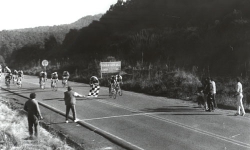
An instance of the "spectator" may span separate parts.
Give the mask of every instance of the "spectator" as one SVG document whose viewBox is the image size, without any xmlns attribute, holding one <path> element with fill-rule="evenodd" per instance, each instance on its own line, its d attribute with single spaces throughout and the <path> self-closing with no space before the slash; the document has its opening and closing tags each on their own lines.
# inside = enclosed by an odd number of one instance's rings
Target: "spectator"
<svg viewBox="0 0 250 150">
<path fill-rule="evenodd" d="M 73 89 L 73 88 L 69 86 L 68 89 L 68 91 L 64 92 L 64 99 L 66 107 L 66 123 L 68 123 L 68 119 L 70 108 L 73 114 L 73 118 L 74 122 L 80 121 L 76 118 L 76 111 L 75 107 L 76 101 L 76 97 L 83 97 L 83 96 L 77 93 L 72 91 Z"/>
<path fill-rule="evenodd" d="M 211 78 L 211 82 L 213 87 L 213 103 L 215 108 L 217 108 L 217 103 L 215 99 L 216 91 L 216 86 L 215 82 L 213 78 Z"/>
<path fill-rule="evenodd" d="M 207 79 L 207 83 L 208 82 L 206 89 L 206 93 L 209 94 L 207 96 L 207 100 L 208 110 L 206 111 L 214 111 L 213 96 L 213 91 L 214 93 L 212 82 L 211 84 L 211 80 L 209 76 Z"/>
<path fill-rule="evenodd" d="M 242 113 L 241 115 L 244 116 L 245 114 L 245 112 L 242 101 L 243 97 L 243 92 L 242 85 L 239 78 L 237 78 L 236 81 L 237 81 L 236 88 L 236 94 L 235 94 L 237 102 L 237 112 L 235 113 L 236 117 L 238 115 L 240 115 L 240 111 L 241 109 Z"/>
<path fill-rule="evenodd" d="M 33 137 L 33 127 L 34 125 L 35 137 L 39 136 L 38 135 L 38 131 L 39 119 L 43 119 L 40 111 L 38 103 L 35 99 L 36 98 L 36 94 L 35 93 L 31 93 L 30 95 L 30 99 L 26 102 L 24 106 L 24 110 L 28 112 L 28 119 L 29 133 L 31 140 Z"/>
<path fill-rule="evenodd" d="M 209 110 L 208 109 L 207 99 L 208 97 L 209 85 L 208 78 L 207 78 L 203 80 L 203 85 L 204 91 L 203 89 L 204 97 L 204 103 L 205 111 Z"/>
</svg>

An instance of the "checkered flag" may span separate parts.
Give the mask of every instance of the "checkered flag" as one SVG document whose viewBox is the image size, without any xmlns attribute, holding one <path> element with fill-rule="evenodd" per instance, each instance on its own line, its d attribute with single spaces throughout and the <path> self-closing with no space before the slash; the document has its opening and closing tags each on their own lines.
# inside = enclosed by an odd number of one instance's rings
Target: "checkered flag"
<svg viewBox="0 0 250 150">
<path fill-rule="evenodd" d="M 100 88 L 100 87 L 101 86 L 97 85 L 92 84 L 92 88 L 89 92 L 88 96 L 86 97 L 98 97 L 99 92 Z"/>
</svg>

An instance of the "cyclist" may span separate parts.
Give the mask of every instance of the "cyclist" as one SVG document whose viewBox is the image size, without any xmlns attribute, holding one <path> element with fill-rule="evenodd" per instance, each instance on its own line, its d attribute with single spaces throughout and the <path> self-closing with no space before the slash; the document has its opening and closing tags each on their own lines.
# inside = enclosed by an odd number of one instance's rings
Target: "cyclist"
<svg viewBox="0 0 250 150">
<path fill-rule="evenodd" d="M 14 70 L 13 73 L 13 82 L 14 84 L 14 80 L 17 79 L 18 75 L 18 71 L 16 70 Z"/>
<path fill-rule="evenodd" d="M 90 79 L 90 83 L 88 84 L 93 85 L 94 84 L 95 85 L 99 85 L 99 81 L 97 77 L 96 76 L 92 76 Z"/>
<path fill-rule="evenodd" d="M 117 84 L 116 79 L 116 78 L 113 74 L 109 80 L 109 85 L 110 83 L 109 88 L 109 93 L 111 93 L 111 89 L 112 87 L 115 88 L 113 87 Z"/>
<path fill-rule="evenodd" d="M 57 72 L 55 72 L 51 74 L 51 88 L 54 81 L 56 84 L 58 80 L 58 76 Z"/>
<path fill-rule="evenodd" d="M 64 71 L 62 77 L 63 81 L 62 79 L 62 85 L 64 80 L 66 84 L 67 83 L 67 79 L 68 81 L 70 75 L 68 71 Z"/>
<path fill-rule="evenodd" d="M 41 71 L 39 75 L 39 84 L 41 84 L 42 79 L 48 80 L 47 79 L 47 73 L 45 71 Z"/>
<path fill-rule="evenodd" d="M 123 84 L 122 79 L 122 77 L 119 72 L 115 77 L 116 79 L 116 81 L 120 89 L 120 84 Z"/>
<path fill-rule="evenodd" d="M 18 73 L 17 69 L 16 71 L 15 69 L 13 72 L 13 75 L 17 75 Z"/>
<path fill-rule="evenodd" d="M 17 74 L 18 80 L 20 80 L 20 82 L 23 77 L 23 71 L 21 70 L 19 70 Z"/>
<path fill-rule="evenodd" d="M 11 73 L 11 71 L 8 67 L 7 65 L 5 68 L 5 72 L 7 73 Z"/>
<path fill-rule="evenodd" d="M 12 78 L 12 73 L 11 72 L 9 73 L 5 76 L 5 82 L 8 82 L 10 85 L 10 81 Z"/>
</svg>

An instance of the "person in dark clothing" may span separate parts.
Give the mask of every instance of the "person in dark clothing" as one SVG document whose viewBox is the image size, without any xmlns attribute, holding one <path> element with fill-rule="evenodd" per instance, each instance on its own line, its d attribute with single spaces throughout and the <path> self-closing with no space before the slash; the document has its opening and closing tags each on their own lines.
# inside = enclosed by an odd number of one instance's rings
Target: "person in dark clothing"
<svg viewBox="0 0 250 150">
<path fill-rule="evenodd" d="M 202 80 L 204 81 L 202 83 L 203 87 L 204 99 L 204 106 L 206 112 L 208 109 L 207 99 L 208 97 L 208 86 L 209 88 L 208 79 L 206 78 Z"/>
<path fill-rule="evenodd" d="M 213 95 L 214 91 L 213 89 L 213 85 L 209 76 L 207 79 L 208 84 L 207 82 L 206 93 L 208 94 L 207 98 L 208 110 L 206 111 L 214 111 Z"/>
<path fill-rule="evenodd" d="M 35 99 L 36 98 L 36 94 L 35 93 L 31 93 L 30 95 L 30 99 L 26 102 L 24 106 L 24 110 L 28 112 L 28 120 L 29 132 L 30 138 L 33 138 L 33 127 L 34 125 L 35 137 L 39 136 L 38 135 L 38 131 L 39 119 L 43 119 L 43 118 L 40 111 L 38 103 Z"/>
<path fill-rule="evenodd" d="M 72 110 L 74 122 L 80 121 L 76 118 L 76 111 L 75 107 L 76 101 L 76 97 L 84 97 L 84 96 L 72 91 L 73 88 L 69 86 L 68 89 L 68 91 L 64 92 L 64 99 L 66 107 L 66 123 L 68 123 L 68 118 L 70 109 Z"/>
</svg>

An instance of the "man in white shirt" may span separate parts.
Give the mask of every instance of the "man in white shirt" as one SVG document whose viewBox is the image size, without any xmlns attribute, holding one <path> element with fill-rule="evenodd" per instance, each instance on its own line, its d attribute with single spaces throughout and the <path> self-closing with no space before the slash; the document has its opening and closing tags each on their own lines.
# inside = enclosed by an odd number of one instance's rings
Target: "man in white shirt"
<svg viewBox="0 0 250 150">
<path fill-rule="evenodd" d="M 239 115 L 241 114 L 243 116 L 245 115 L 245 112 L 242 101 L 243 96 L 243 92 L 242 85 L 239 78 L 237 78 L 236 81 L 237 81 L 236 88 L 236 94 L 235 94 L 237 102 L 237 112 L 235 114 L 236 116 Z M 242 114 L 240 112 L 241 109 L 242 113 Z"/>
<path fill-rule="evenodd" d="M 215 100 L 216 90 L 216 85 L 214 80 L 212 79 L 214 78 L 211 78 L 211 82 L 213 86 L 213 100 L 214 108 L 217 108 L 217 104 Z"/>
</svg>

